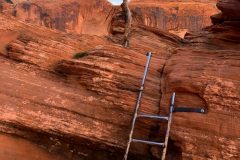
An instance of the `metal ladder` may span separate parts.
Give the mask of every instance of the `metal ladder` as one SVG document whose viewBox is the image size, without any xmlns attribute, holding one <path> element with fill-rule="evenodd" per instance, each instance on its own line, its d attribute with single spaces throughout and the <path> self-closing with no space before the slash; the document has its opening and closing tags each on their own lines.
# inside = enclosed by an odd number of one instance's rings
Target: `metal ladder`
<svg viewBox="0 0 240 160">
<path fill-rule="evenodd" d="M 149 52 L 147 54 L 147 60 L 142 81 L 141 88 L 140 88 L 138 97 L 134 112 L 131 129 L 129 136 L 129 140 L 128 141 L 127 146 L 123 160 L 127 160 L 130 147 L 131 143 L 133 142 L 138 143 L 142 143 L 150 145 L 154 145 L 158 146 L 163 147 L 162 158 L 162 160 L 165 160 L 167 149 L 168 142 L 169 138 L 170 129 L 172 121 L 173 112 L 190 112 L 205 113 L 205 110 L 201 108 L 200 109 L 196 108 L 181 107 L 175 108 L 174 106 L 176 93 L 172 93 L 171 104 L 168 117 L 164 116 L 139 113 L 138 112 L 140 105 L 145 82 L 149 66 L 150 61 L 153 53 Z M 157 142 L 145 140 L 136 139 L 132 138 L 137 118 L 148 118 L 152 119 L 163 120 L 168 121 L 167 126 L 166 134 L 165 135 L 165 139 L 164 143 Z"/>
</svg>

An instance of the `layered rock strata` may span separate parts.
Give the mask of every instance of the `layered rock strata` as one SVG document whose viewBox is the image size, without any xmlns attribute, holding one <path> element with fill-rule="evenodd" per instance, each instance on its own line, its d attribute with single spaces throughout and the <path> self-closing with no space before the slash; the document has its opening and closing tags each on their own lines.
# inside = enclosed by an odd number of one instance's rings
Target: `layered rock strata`
<svg viewBox="0 0 240 160">
<path fill-rule="evenodd" d="M 190 31 L 198 31 L 207 26 L 211 26 L 211 20 L 208 18 L 212 15 L 218 13 L 216 6 L 216 0 L 210 1 L 190 1 L 186 0 L 180 1 L 165 1 L 161 0 L 157 1 L 156 0 L 144 1 L 133 0 L 131 3 L 132 10 L 134 19 L 136 24 L 142 25 L 142 24 L 153 27 L 158 28 L 162 30 L 176 32 L 184 32 L 185 30 Z"/>
<path fill-rule="evenodd" d="M 155 55 L 152 62 L 148 78 L 148 84 L 146 87 L 142 111 L 148 113 L 158 113 L 159 102 L 161 94 L 160 91 L 160 81 L 159 77 L 163 63 L 171 53 L 174 47 L 181 43 L 181 41 L 171 41 L 176 36 L 168 35 L 173 38 L 169 40 L 160 38 L 157 34 L 140 29 L 136 29 L 132 34 L 132 49 L 125 49 L 108 41 L 107 39 L 95 36 L 81 35 L 83 36 L 66 34 L 31 25 L 27 25 L 17 22 L 12 18 L 1 15 L 1 33 L 15 35 L 9 40 L 2 39 L 2 48 L 6 49 L 1 51 L 1 113 L 1 133 L 21 137 L 29 141 L 33 144 L 48 151 L 53 155 L 59 155 L 65 159 L 110 159 L 114 157 L 121 160 L 128 135 L 128 131 L 136 98 L 144 67 L 146 57 L 145 53 L 151 49 Z M 137 128 L 136 136 L 144 138 L 148 138 L 151 126 L 144 120 Z M 137 147 L 135 153 L 142 153 L 145 157 L 148 152 L 147 146 Z M 83 54 L 81 58 L 75 60 L 73 57 Z M 154 47 L 151 40 L 155 41 Z M 145 37 L 143 40 L 139 37 Z"/>
<path fill-rule="evenodd" d="M 98 0 L 84 1 L 70 0 L 66 1 L 62 0 L 58 1 L 46 1 L 33 0 L 29 1 L 23 0 L 16 1 L 11 5 L 8 3 L 6 8 L 6 3 L 0 2 L 4 7 L 0 8 L 0 10 L 4 10 L 5 13 L 11 14 L 20 20 L 29 23 L 40 25 L 67 32 L 72 32 L 81 34 L 102 35 L 107 35 L 109 30 L 111 18 L 117 11 L 120 7 L 113 6 L 106 0 Z M 189 1 L 185 0 L 181 1 L 164 1 L 162 0 L 158 1 L 154 0 L 148 1 L 136 1 L 132 0 L 130 4 L 133 16 L 134 23 L 140 25 L 144 25 L 157 28 L 166 31 L 170 31 L 177 34 L 183 34 L 187 31 L 198 31 L 202 28 L 211 25 L 210 16 L 219 12 L 216 7 L 216 0 L 204 1 Z"/>
<path fill-rule="evenodd" d="M 122 159 L 129 132 L 133 110 L 140 84 L 146 58 L 145 53 L 149 51 L 153 51 L 153 57 L 148 75 L 143 97 L 141 112 L 156 114 L 167 114 L 171 92 L 177 92 L 176 106 L 204 107 L 207 111 L 206 115 L 191 113 L 178 113 L 174 114 L 167 159 L 227 159 L 238 160 L 240 151 L 240 127 L 238 122 L 240 118 L 240 93 L 239 87 L 240 78 L 238 74 L 240 66 L 239 50 L 240 44 L 238 21 L 236 18 L 224 18 L 202 31 L 193 33 L 188 33 L 185 40 L 157 29 L 144 26 L 133 27 L 130 39 L 130 47 L 126 49 L 119 45 L 113 43 L 106 37 L 87 35 L 69 34 L 22 22 L 18 22 L 16 18 L 0 14 L 0 69 L 1 74 L 0 79 L 0 111 L 0 139 L 5 143 L 0 145 L 0 156 L 8 160 L 13 158 L 24 159 L 84 159 L 88 160 L 117 159 Z M 134 137 L 160 141 L 164 130 L 164 125 L 154 121 L 141 120 L 137 123 Z M 158 159 L 161 155 L 159 148 L 133 144 L 131 150 L 130 159 L 140 159 L 153 158 Z M 224 17 L 231 17 L 232 15 L 229 9 L 219 7 L 223 12 Z M 17 150 L 15 145 L 23 146 Z M 25 151 L 30 147 L 30 152 Z M 223 2 L 219 1 L 218 6 Z"/>
</svg>

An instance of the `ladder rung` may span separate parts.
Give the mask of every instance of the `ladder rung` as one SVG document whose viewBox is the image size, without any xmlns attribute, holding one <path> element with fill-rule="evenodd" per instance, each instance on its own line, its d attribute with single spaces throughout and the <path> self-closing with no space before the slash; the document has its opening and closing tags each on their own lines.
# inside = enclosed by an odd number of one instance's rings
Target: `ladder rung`
<svg viewBox="0 0 240 160">
<path fill-rule="evenodd" d="M 138 117 L 149 118 L 163 120 L 167 120 L 168 122 L 168 117 L 161 116 L 155 115 L 143 114 L 139 114 Z"/>
<path fill-rule="evenodd" d="M 155 142 L 151 141 L 140 140 L 136 139 L 132 139 L 132 142 L 141 143 L 143 143 L 151 145 L 155 145 L 164 147 L 164 143 Z"/>
</svg>

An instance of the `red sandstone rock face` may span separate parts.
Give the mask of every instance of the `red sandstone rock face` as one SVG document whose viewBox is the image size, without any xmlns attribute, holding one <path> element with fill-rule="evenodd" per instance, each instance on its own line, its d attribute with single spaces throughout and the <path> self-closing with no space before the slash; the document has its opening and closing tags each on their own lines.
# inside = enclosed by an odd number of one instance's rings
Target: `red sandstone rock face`
<svg viewBox="0 0 240 160">
<path fill-rule="evenodd" d="M 12 13 L 12 9 L 13 5 L 11 2 L 12 1 L 0 0 L 0 13 L 6 13 L 11 14 Z"/>
<path fill-rule="evenodd" d="M 233 5 L 231 9 L 228 5 L 224 6 L 220 0 L 218 6 L 222 5 L 223 17 L 229 17 L 221 20 L 221 24 L 217 24 L 197 33 L 186 35 L 186 39 L 189 40 L 191 47 L 187 49 L 178 49 L 167 62 L 163 74 L 163 97 L 170 97 L 171 90 L 175 90 L 179 96 L 176 99 L 178 105 L 183 105 L 198 106 L 204 106 L 208 109 L 208 114 L 203 116 L 195 114 L 175 114 L 173 129 L 172 132 L 172 139 L 176 141 L 175 145 L 180 146 L 185 153 L 181 154 L 183 159 L 232 159 L 236 160 L 240 158 L 240 130 L 239 122 L 240 104 L 239 75 L 238 75 L 240 64 L 239 53 L 240 47 L 240 36 L 239 22 L 235 21 L 228 21 L 231 19 L 236 20 L 238 15 L 235 16 L 226 10 L 237 10 Z M 167 102 L 164 99 L 161 104 L 166 106 Z M 231 0 L 230 4 L 236 2 Z"/>
<path fill-rule="evenodd" d="M 227 20 L 238 20 L 239 22 L 240 18 L 240 14 L 239 10 L 240 6 L 240 1 L 238 0 L 219 0 L 217 4 L 217 7 L 221 10 L 224 15 L 224 19 Z"/>
<path fill-rule="evenodd" d="M 48 160 L 52 159 L 57 160 L 63 160 L 60 156 L 56 155 L 52 155 L 45 150 L 35 145 L 24 139 L 17 137 L 6 135 L 2 134 L 4 135 L 0 135 L 0 142 L 1 140 L 0 147 L 0 159 L 3 160 L 11 160 L 15 159 L 22 160 Z"/>
<path fill-rule="evenodd" d="M 209 112 L 205 115 L 201 115 L 192 113 L 176 113 L 174 117 L 171 137 L 183 152 L 182 159 L 232 159 L 237 160 L 240 156 L 240 144 L 239 135 L 240 131 L 239 118 L 240 108 L 239 110 L 240 103 L 239 94 L 240 96 L 239 83 L 240 78 L 238 74 L 240 65 L 239 56 L 239 51 L 213 50 L 215 51 L 190 49 L 180 49 L 174 54 L 166 64 L 163 76 L 163 97 L 165 97 L 161 104 L 164 106 L 168 104 L 167 97 L 170 98 L 170 95 L 173 90 L 177 92 L 176 104 L 179 106 L 205 106 Z"/>
<path fill-rule="evenodd" d="M 153 32 L 147 32 L 142 29 L 138 29 L 132 33 L 132 49 L 125 49 L 102 38 L 94 36 L 81 35 L 72 35 L 51 31 L 44 28 L 18 23 L 9 17 L 5 17 L 1 15 L 0 17 L 2 22 L 0 26 L 1 31 L 9 30 L 17 33 L 16 36 L 2 44 L 6 49 L 2 51 L 1 56 L 1 93 L 0 98 L 2 102 L 1 107 L 0 128 L 1 132 L 22 137 L 35 144 L 46 149 L 54 155 L 59 154 L 65 159 L 98 159 L 121 159 L 128 135 L 128 129 L 131 119 L 137 93 L 141 79 L 145 61 L 145 53 L 151 48 L 155 55 L 152 62 L 148 78 L 149 84 L 146 88 L 143 103 L 143 111 L 151 113 L 157 113 L 159 104 L 160 92 L 160 81 L 159 76 L 163 63 L 180 41 L 176 41 L 161 39 L 158 35 Z M 143 121 L 139 127 L 136 136 L 148 137 L 150 133 L 150 125 Z M 135 148 L 140 160 L 139 153 L 143 154 L 143 160 L 147 153 L 147 146 Z M 87 55 L 78 60 L 72 58 L 77 52 L 87 51 Z M 150 39 L 155 41 L 154 47 Z M 172 36 L 172 39 L 178 38 Z M 143 40 L 139 37 L 145 37 Z M 164 51 L 163 55 L 160 53 Z"/>
<path fill-rule="evenodd" d="M 62 31 L 79 33 L 97 35 L 108 35 L 109 24 L 111 19 L 114 14 L 117 7 L 112 7 L 106 0 L 76 1 L 78 0 L 58 1 L 42 1 L 37 0 L 31 1 L 22 0 L 20 1 L 15 1 L 16 5 L 12 11 L 8 10 L 19 19 L 26 22 L 44 26 Z M 215 0 L 209 1 L 161 1 L 152 0 L 150 1 L 131 1 L 131 7 L 132 9 L 134 22 L 139 25 L 144 25 L 158 28 L 166 31 L 170 31 L 173 33 L 181 32 L 185 30 L 193 31 L 197 31 L 204 27 L 211 25 L 210 16 L 214 14 L 218 13 L 215 3 Z"/>
<path fill-rule="evenodd" d="M 153 27 L 159 28 L 166 31 L 179 31 L 185 29 L 191 31 L 198 31 L 207 26 L 211 26 L 210 16 L 219 12 L 216 7 L 216 0 L 210 1 L 174 1 L 152 0 L 146 1 L 132 0 L 131 3 L 133 13 L 135 22 L 136 23 L 141 25 L 142 24 Z"/>
<path fill-rule="evenodd" d="M 238 74 L 240 66 L 240 51 L 239 25 L 237 21 L 233 22 L 226 21 L 196 33 L 188 33 L 185 40 L 154 28 L 145 27 L 134 27 L 130 40 L 130 47 L 126 49 L 119 45 L 113 43 L 106 38 L 97 36 L 70 34 L 51 30 L 39 26 L 18 22 L 15 18 L 0 14 L 0 82 L 0 140 L 6 142 L 0 145 L 0 158 L 37 159 L 64 159 L 103 160 L 122 159 L 128 136 L 134 106 L 140 84 L 146 58 L 145 54 L 148 50 L 153 52 L 153 56 L 142 101 L 141 111 L 154 114 L 165 114 L 168 109 L 171 92 L 177 92 L 176 105 L 201 106 L 205 107 L 209 112 L 205 115 L 181 113 L 174 114 L 173 124 L 170 136 L 170 143 L 168 153 L 168 159 L 211 159 L 238 160 L 240 156 L 240 128 L 239 124 L 240 114 L 240 93 L 239 87 L 240 78 Z M 159 129 L 159 123 L 141 120 L 137 124 L 135 137 L 147 139 L 161 140 L 164 123 Z M 131 149 L 131 159 L 147 159 L 146 154 L 156 158 L 160 157 L 159 148 L 138 145 L 134 145 Z M 77 59 L 73 58 L 76 53 L 82 54 L 81 58 Z M 22 146 L 19 150 L 14 146 Z M 30 149 L 26 152 L 25 147 Z"/>
<path fill-rule="evenodd" d="M 54 1 L 45 1 L 39 0 L 25 1 L 21 1 L 15 2 L 16 7 L 12 8 L 12 14 L 20 20 L 25 22 L 44 26 L 62 31 L 68 32 L 72 32 L 82 34 L 105 35 L 108 33 L 108 24 L 111 19 L 112 9 L 111 4 L 104 0 L 79 1 L 75 0 L 71 0 L 65 1 L 66 0 Z"/>
</svg>

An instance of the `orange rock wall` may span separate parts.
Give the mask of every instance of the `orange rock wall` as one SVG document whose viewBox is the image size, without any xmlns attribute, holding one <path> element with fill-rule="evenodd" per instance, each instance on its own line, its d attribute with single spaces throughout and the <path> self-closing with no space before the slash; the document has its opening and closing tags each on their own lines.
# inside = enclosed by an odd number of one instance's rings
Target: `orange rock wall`
<svg viewBox="0 0 240 160">
<path fill-rule="evenodd" d="M 207 109 L 207 114 L 181 113 L 174 114 L 171 132 L 167 159 L 182 160 L 195 159 L 203 160 L 208 159 L 239 160 L 240 146 L 239 142 L 240 96 L 239 86 L 240 78 L 238 74 L 240 66 L 239 60 L 240 38 L 239 21 L 230 19 L 235 19 L 231 13 L 222 4 L 223 18 L 220 23 L 201 31 L 187 34 L 184 40 L 173 35 L 154 28 L 134 26 L 131 35 L 129 48 L 124 48 L 120 45 L 103 36 L 71 34 L 28 23 L 19 22 L 19 19 L 4 14 L 0 14 L 0 122 L 0 140 L 6 143 L 0 145 L 0 157 L 27 159 L 101 160 L 122 160 L 129 132 L 133 110 L 141 80 L 146 58 L 145 54 L 148 50 L 153 52 L 153 56 L 148 74 L 141 108 L 141 112 L 156 114 L 165 114 L 168 110 L 171 92 L 177 92 L 176 102 L 177 106 L 203 107 Z M 162 141 L 164 127 L 167 124 L 146 120 L 139 120 L 136 126 L 136 131 L 134 137 Z M 135 144 L 131 148 L 130 159 L 137 159 L 158 158 L 162 155 L 158 148 Z M 73 58 L 77 53 L 84 54 L 80 59 Z M 235 4 L 231 10 L 236 10 Z M 26 151 L 27 146 L 32 148 Z M 234 0 L 230 3 L 237 4 Z"/>
<path fill-rule="evenodd" d="M 22 0 L 17 2 L 15 0 L 16 7 L 12 7 L 12 14 L 20 20 L 26 22 L 44 26 L 55 29 L 67 32 L 72 32 L 82 34 L 103 35 L 107 35 L 109 29 L 110 21 L 115 12 L 117 7 L 114 7 L 105 0 L 97 0 L 85 1 L 69 0 L 67 1 L 61 0 L 56 3 L 55 1 L 48 2 L 36 0 L 30 1 L 26 1 Z M 131 1 L 130 5 L 133 13 L 133 17 L 135 24 L 155 27 L 167 31 L 171 31 L 175 32 L 180 31 L 197 31 L 207 26 L 211 25 L 210 16 L 218 12 L 215 1 L 152 1 Z"/>
<path fill-rule="evenodd" d="M 131 5 L 133 13 L 134 20 L 137 24 L 141 25 L 143 24 L 149 26 L 158 28 L 167 31 L 179 31 L 183 30 L 194 31 L 198 31 L 207 26 L 209 26 L 212 24 L 210 18 L 211 15 L 218 13 L 216 6 L 216 1 L 161 1 L 157 1 L 151 0 L 149 1 L 131 1 Z"/>
<path fill-rule="evenodd" d="M 85 1 L 80 2 L 76 0 L 72 0 L 66 1 L 62 0 L 57 2 L 53 1 L 49 2 L 34 0 L 36 1 L 25 1 L 18 3 L 14 9 L 12 14 L 20 20 L 26 22 L 30 23 L 44 26 L 62 31 L 68 32 L 72 32 L 80 34 L 106 35 L 108 32 L 108 23 L 111 18 L 112 8 L 110 4 L 104 0 L 100 1 L 99 0 Z"/>
</svg>

